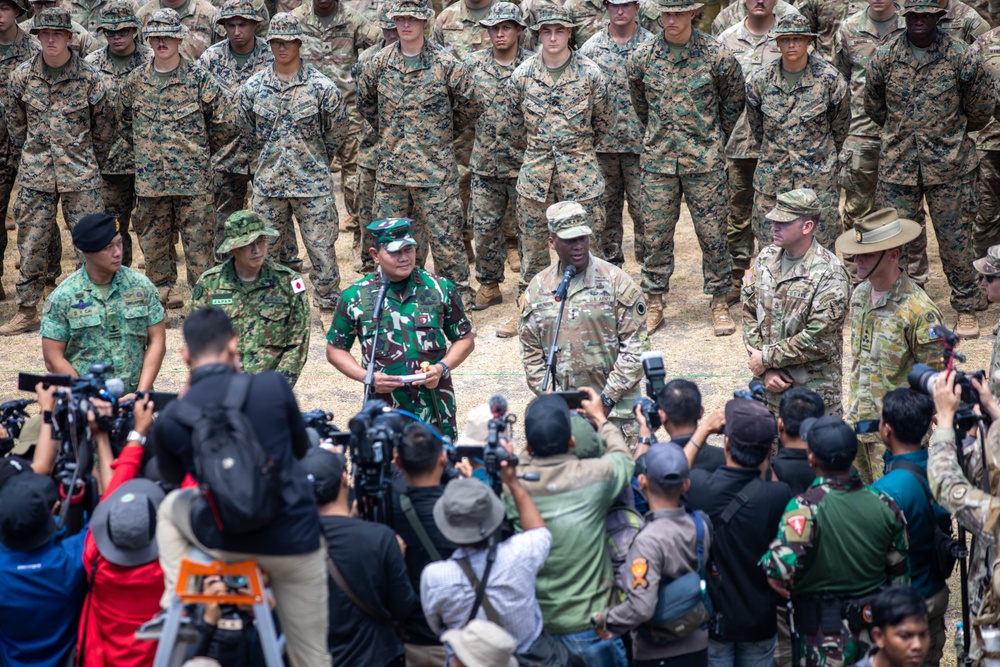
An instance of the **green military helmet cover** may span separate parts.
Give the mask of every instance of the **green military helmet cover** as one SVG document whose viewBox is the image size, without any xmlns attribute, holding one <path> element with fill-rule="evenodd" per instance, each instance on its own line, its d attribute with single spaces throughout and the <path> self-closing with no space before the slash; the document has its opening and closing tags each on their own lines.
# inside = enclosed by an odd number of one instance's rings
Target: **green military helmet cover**
<svg viewBox="0 0 1000 667">
<path fill-rule="evenodd" d="M 592 228 L 586 222 L 586 211 L 582 205 L 574 201 L 565 201 L 552 204 L 546 211 L 546 215 L 549 232 L 555 234 L 558 238 L 566 240 L 593 234 Z"/>
<path fill-rule="evenodd" d="M 487 28 L 495 26 L 505 21 L 511 21 L 523 27 L 527 27 L 527 23 L 523 19 L 522 14 L 518 6 L 510 2 L 498 2 L 493 4 L 487 17 L 479 21 L 479 25 Z M 635 0 L 627 0 L 631 2 Z"/>
<path fill-rule="evenodd" d="M 697 10 L 703 7 L 705 3 L 693 2 L 689 0 L 657 0 L 656 5 L 660 12 L 678 13 Z"/>
<path fill-rule="evenodd" d="M 818 37 L 817 33 L 813 32 L 811 25 L 808 19 L 800 14 L 796 13 L 794 14 L 787 14 L 779 17 L 774 27 L 771 32 L 771 36 L 775 38 L 798 36 L 805 36 Z"/>
<path fill-rule="evenodd" d="M 948 12 L 947 8 L 942 8 L 936 0 L 914 0 L 905 3 L 901 13 L 905 16 L 908 13 L 928 13 L 943 14 Z"/>
<path fill-rule="evenodd" d="M 900 218 L 896 209 L 884 208 L 866 215 L 854 223 L 854 229 L 846 231 L 835 242 L 836 250 L 844 254 L 851 255 L 879 252 L 902 246 L 916 239 L 922 231 L 920 225 L 914 221 Z"/>
<path fill-rule="evenodd" d="M 986 256 L 982 258 L 978 259 L 973 262 L 974 267 L 980 274 L 987 275 L 1000 275 L 1000 245 L 995 245 L 988 248 Z"/>
<path fill-rule="evenodd" d="M 782 193 L 777 196 L 776 206 L 764 217 L 769 220 L 779 222 L 791 222 L 805 216 L 813 216 L 817 214 L 820 208 L 816 193 L 811 189 L 802 188 Z"/>
<path fill-rule="evenodd" d="M 560 6 L 552 4 L 546 4 L 539 7 L 537 11 L 535 23 L 531 26 L 531 30 L 538 32 L 542 26 L 548 24 L 560 25 L 571 28 L 576 28 L 571 15 L 567 10 Z"/>
<path fill-rule="evenodd" d="M 184 39 L 188 34 L 188 28 L 182 24 L 179 15 L 175 10 L 168 8 L 164 8 L 153 13 L 145 27 L 145 36 L 147 39 L 154 36 L 159 37 L 170 37 L 178 39 Z"/>
<path fill-rule="evenodd" d="M 376 242 L 388 252 L 393 253 L 410 246 L 416 246 L 417 244 L 411 233 L 412 220 L 407 218 L 388 218 L 373 222 L 366 227 L 372 234 L 374 242 Z"/>
<path fill-rule="evenodd" d="M 261 23 L 261 18 L 257 14 L 251 0 L 227 0 L 221 8 L 219 17 L 216 21 L 216 25 L 221 25 L 225 20 L 233 18 L 241 18 L 258 23 Z"/>
<path fill-rule="evenodd" d="M 393 19 L 397 17 L 407 16 L 422 20 L 431 20 L 434 16 L 434 11 L 428 2 L 421 0 L 401 0 L 391 7 L 386 13 L 389 19 Z"/>
<path fill-rule="evenodd" d="M 100 13 L 99 25 L 97 26 L 97 30 L 102 31 L 116 31 L 128 28 L 134 28 L 140 31 L 142 26 L 136 15 L 133 3 L 129 0 L 114 0 L 103 7 Z"/>
<path fill-rule="evenodd" d="M 35 16 L 30 31 L 31 35 L 36 35 L 42 30 L 61 30 L 72 33 L 73 30 L 71 14 L 68 8 L 60 6 L 55 7 L 48 7 Z"/>
<path fill-rule="evenodd" d="M 285 41 L 302 41 L 304 34 L 301 24 L 297 18 L 290 13 L 282 12 L 274 15 L 270 21 L 266 41 L 269 43 L 274 39 Z"/>
<path fill-rule="evenodd" d="M 280 236 L 279 232 L 271 227 L 258 213 L 248 210 L 239 210 L 228 217 L 224 224 L 224 239 L 217 251 L 220 255 L 229 252 L 234 249 L 246 246 L 252 243 L 261 236 L 276 237 Z"/>
</svg>

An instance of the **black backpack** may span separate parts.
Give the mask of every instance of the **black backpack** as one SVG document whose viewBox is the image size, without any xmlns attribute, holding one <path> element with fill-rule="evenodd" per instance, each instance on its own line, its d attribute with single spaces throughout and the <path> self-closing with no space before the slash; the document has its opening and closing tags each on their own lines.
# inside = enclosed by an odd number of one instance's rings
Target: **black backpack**
<svg viewBox="0 0 1000 667">
<path fill-rule="evenodd" d="M 266 526 L 277 516 L 281 508 L 281 474 L 276 462 L 264 450 L 243 408 L 251 383 L 251 375 L 235 374 L 222 402 L 199 406 L 183 400 L 172 403 L 167 410 L 177 421 L 191 428 L 196 478 L 220 531 L 229 534 L 249 533 Z"/>
</svg>

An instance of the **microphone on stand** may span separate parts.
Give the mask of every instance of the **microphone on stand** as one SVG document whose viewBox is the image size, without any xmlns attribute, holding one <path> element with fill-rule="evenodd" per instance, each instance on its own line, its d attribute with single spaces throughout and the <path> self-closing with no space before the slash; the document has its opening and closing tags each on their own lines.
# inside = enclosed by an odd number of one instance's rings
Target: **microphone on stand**
<svg viewBox="0 0 1000 667">
<path fill-rule="evenodd" d="M 555 293 L 555 300 L 559 302 L 565 299 L 569 284 L 572 278 L 576 275 L 577 271 L 576 267 L 572 265 L 569 265 L 564 272 L 562 279 Z"/>
</svg>

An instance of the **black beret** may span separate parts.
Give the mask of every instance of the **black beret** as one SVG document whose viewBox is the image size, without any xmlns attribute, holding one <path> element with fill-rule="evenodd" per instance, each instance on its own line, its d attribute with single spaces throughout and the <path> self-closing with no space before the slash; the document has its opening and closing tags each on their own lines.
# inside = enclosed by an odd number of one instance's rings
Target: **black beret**
<svg viewBox="0 0 1000 667">
<path fill-rule="evenodd" d="M 104 213 L 86 215 L 72 228 L 72 241 L 75 247 L 85 253 L 100 251 L 107 247 L 119 232 L 119 225 L 117 219 Z"/>
</svg>

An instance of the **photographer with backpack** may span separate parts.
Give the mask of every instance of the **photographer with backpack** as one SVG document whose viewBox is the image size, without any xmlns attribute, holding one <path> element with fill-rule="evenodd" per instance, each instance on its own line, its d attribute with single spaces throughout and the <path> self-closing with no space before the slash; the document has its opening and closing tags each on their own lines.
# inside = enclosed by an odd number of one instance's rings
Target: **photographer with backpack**
<svg viewBox="0 0 1000 667">
<path fill-rule="evenodd" d="M 166 588 L 160 607 L 167 608 L 174 591 L 181 562 L 195 547 L 223 561 L 254 559 L 269 575 L 281 626 L 287 641 L 286 649 L 291 667 L 331 667 L 331 658 L 327 650 L 328 606 L 326 555 L 320 544 L 320 526 L 313 490 L 299 461 L 309 449 L 309 439 L 291 388 L 282 376 L 270 370 L 253 377 L 237 372 L 238 342 L 230 319 L 221 309 L 210 307 L 193 312 L 184 322 L 182 357 L 191 371 L 186 393 L 163 411 L 152 429 L 152 442 L 162 476 L 168 483 L 179 484 L 189 473 L 199 487 L 174 490 L 164 500 L 158 512 L 157 539 Z"/>
</svg>

